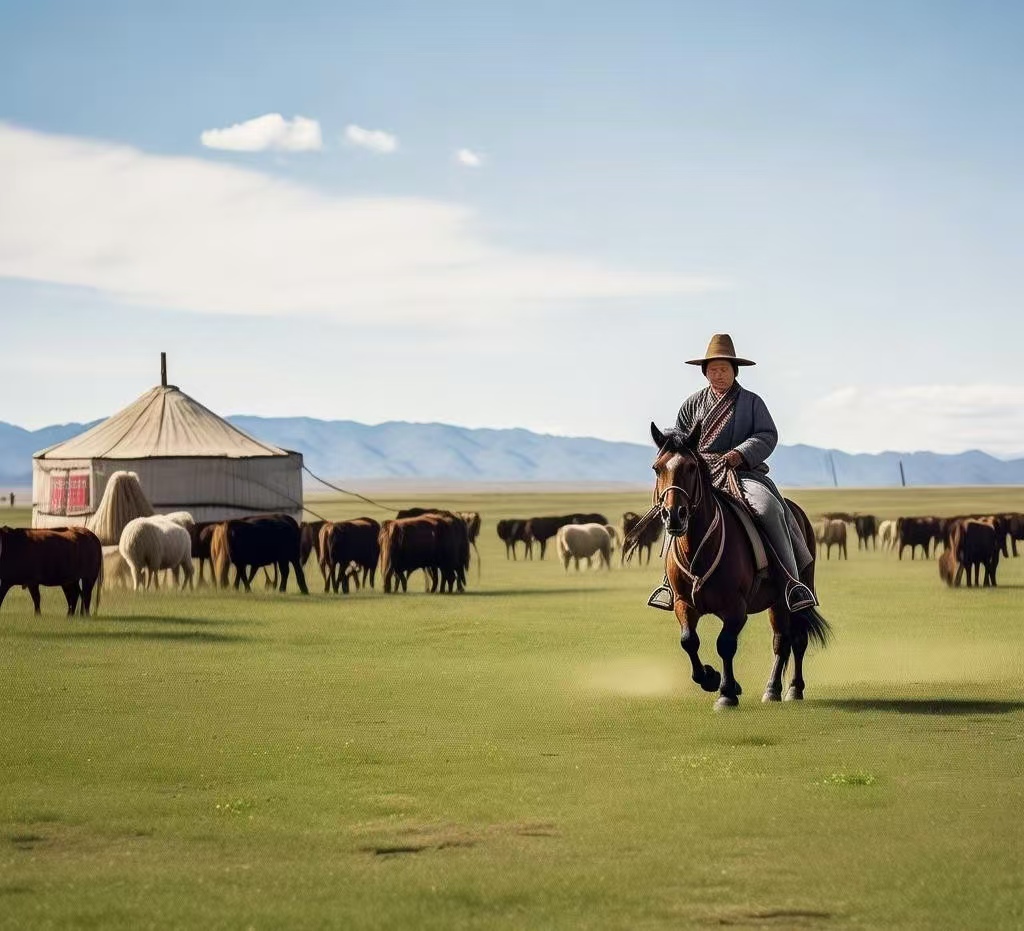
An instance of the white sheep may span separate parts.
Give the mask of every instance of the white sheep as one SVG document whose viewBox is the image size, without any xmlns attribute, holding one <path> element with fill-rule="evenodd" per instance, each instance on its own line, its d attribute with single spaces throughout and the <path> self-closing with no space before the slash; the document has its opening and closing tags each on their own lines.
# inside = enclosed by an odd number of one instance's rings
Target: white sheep
<svg viewBox="0 0 1024 931">
<path fill-rule="evenodd" d="M 159 582 L 156 573 L 171 568 L 177 583 L 179 569 L 184 572 L 183 586 L 192 584 L 193 575 L 191 535 L 186 529 L 163 515 L 136 518 L 126 525 L 119 541 L 119 549 L 131 571 L 134 589 L 151 583 L 158 588 Z M 144 575 L 148 571 L 148 580 Z"/>
</svg>

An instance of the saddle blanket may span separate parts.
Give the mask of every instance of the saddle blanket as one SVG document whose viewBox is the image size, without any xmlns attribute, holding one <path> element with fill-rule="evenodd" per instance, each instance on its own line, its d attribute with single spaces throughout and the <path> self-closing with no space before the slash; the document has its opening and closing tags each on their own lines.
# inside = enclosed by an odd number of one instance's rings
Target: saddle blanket
<svg viewBox="0 0 1024 931">
<path fill-rule="evenodd" d="M 749 539 L 753 550 L 756 568 L 759 573 L 767 571 L 769 564 L 767 552 L 761 535 L 743 504 L 726 494 L 719 494 L 719 498 L 730 507 L 741 523 Z"/>
</svg>

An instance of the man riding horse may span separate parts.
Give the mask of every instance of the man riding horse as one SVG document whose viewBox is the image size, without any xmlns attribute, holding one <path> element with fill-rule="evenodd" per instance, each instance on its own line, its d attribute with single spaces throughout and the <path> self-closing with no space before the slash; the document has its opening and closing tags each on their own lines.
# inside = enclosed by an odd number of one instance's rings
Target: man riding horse
<svg viewBox="0 0 1024 931">
<path fill-rule="evenodd" d="M 743 501 L 768 537 L 774 569 L 784 587 L 786 605 L 793 614 L 818 605 L 811 589 L 798 578 L 813 559 L 799 524 L 772 480 L 768 477 L 766 461 L 778 442 L 777 429 L 765 403 L 758 395 L 741 386 L 737 380 L 740 366 L 753 366 L 754 362 L 736 355 L 732 339 L 728 334 L 717 334 L 712 337 L 704 357 L 687 361 L 689 365 L 700 365 L 709 385 L 686 398 L 679 410 L 674 431 L 682 437 L 693 436 L 700 427 L 698 454 L 707 466 L 715 487 Z M 650 606 L 667 610 L 674 610 L 674 596 L 667 576 L 647 601 Z"/>
</svg>

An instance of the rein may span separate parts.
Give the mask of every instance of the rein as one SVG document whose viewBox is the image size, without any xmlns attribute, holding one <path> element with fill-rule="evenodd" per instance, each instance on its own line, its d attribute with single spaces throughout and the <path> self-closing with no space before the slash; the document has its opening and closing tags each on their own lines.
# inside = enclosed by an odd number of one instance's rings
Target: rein
<svg viewBox="0 0 1024 931">
<path fill-rule="evenodd" d="M 697 507 L 704 499 L 703 483 L 698 481 L 695 497 L 678 485 L 669 485 L 659 493 L 655 487 L 652 506 L 638 521 L 625 537 L 623 545 L 624 558 L 628 562 L 637 548 L 639 537 L 645 527 L 659 514 L 665 526 L 665 541 L 661 556 L 670 555 L 675 565 L 689 582 L 691 586 L 691 602 L 720 565 L 725 547 L 725 536 L 724 517 L 720 502 L 712 496 L 715 507 L 715 514 L 709 526 L 698 542 L 686 565 L 679 543 L 680 535 L 668 533 L 669 514 L 663 503 L 669 491 L 677 491 L 687 500 L 688 510 Z M 699 555 L 718 530 L 718 546 L 711 564 L 703 574 L 696 574 L 693 570 Z M 729 477 L 735 481 L 734 476 Z"/>
<path fill-rule="evenodd" d="M 689 560 L 689 567 L 696 565 L 697 558 L 704 546 L 719 527 L 721 527 L 717 551 L 709 568 L 701 575 L 697 575 L 688 567 L 683 562 L 679 545 L 679 536 L 673 536 L 669 548 L 669 552 L 675 564 L 691 584 L 691 604 L 696 597 L 699 591 L 716 570 L 720 563 L 724 552 L 725 541 L 724 519 L 721 504 L 715 499 L 715 515 L 707 530 L 701 539 Z"/>
</svg>

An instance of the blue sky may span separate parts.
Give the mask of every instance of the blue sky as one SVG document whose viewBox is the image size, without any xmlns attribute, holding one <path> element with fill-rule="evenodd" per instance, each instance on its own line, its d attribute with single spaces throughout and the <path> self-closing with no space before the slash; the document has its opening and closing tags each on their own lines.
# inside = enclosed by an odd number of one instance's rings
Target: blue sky
<svg viewBox="0 0 1024 931">
<path fill-rule="evenodd" d="M 5 345 L 0 419 L 28 427 L 104 416 L 153 384 L 160 350 L 170 353 L 172 380 L 218 412 L 509 426 L 645 442 L 650 419 L 667 423 L 701 376 L 681 361 L 701 354 L 712 332 L 727 331 L 758 364 L 742 380 L 766 398 L 786 443 L 803 442 L 855 451 L 982 448 L 1000 455 L 1024 454 L 1024 314 L 1024 183 L 1021 176 L 1024 9 L 1008 3 L 879 2 L 391 3 L 66 3 L 0 4 L 0 307 Z"/>
</svg>

